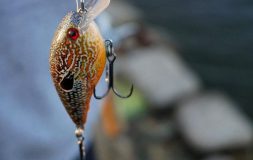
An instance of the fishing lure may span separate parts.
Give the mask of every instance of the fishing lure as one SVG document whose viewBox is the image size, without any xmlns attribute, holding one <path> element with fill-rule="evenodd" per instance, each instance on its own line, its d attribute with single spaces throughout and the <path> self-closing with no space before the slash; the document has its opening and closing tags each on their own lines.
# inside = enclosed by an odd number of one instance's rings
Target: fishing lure
<svg viewBox="0 0 253 160">
<path fill-rule="evenodd" d="M 49 59 L 51 76 L 59 96 L 66 110 L 75 124 L 77 129 L 75 133 L 78 139 L 81 159 L 84 157 L 83 135 L 84 125 L 86 121 L 90 103 L 90 100 L 93 93 L 95 98 L 100 99 L 106 96 L 111 88 L 117 96 L 122 98 L 126 98 L 130 97 L 133 91 L 133 85 L 130 92 L 127 96 L 121 96 L 113 87 L 113 64 L 116 58 L 116 56 L 113 50 L 113 46 L 112 41 L 108 40 L 104 41 L 97 26 L 93 20 L 104 10 L 108 7 L 110 0 L 80 0 L 80 9 L 78 0 L 77 2 L 77 11 L 71 11 L 65 16 L 59 25 L 53 38 L 50 50 L 50 57 Z M 107 77 L 109 80 L 108 85 L 108 89 L 104 95 L 100 97 L 95 94 L 95 87 L 99 80 L 104 70 L 107 58 L 109 65 L 107 72 L 108 73 Z"/>
</svg>

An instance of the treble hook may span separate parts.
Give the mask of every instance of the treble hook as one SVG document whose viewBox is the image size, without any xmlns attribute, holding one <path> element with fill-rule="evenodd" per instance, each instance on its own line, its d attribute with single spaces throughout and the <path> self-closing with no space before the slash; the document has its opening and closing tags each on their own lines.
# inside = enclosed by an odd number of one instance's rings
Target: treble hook
<svg viewBox="0 0 253 160">
<path fill-rule="evenodd" d="M 125 96 L 121 95 L 114 87 L 114 62 L 116 59 L 116 54 L 113 50 L 113 42 L 111 40 L 107 40 L 105 41 L 106 47 L 106 56 L 109 63 L 109 70 L 107 66 L 106 70 L 107 72 L 106 79 L 107 81 L 108 79 L 108 87 L 106 92 L 101 96 L 97 96 L 96 91 L 96 89 L 94 89 L 94 97 L 97 99 L 101 99 L 108 95 L 108 94 L 111 88 L 112 90 L 118 97 L 123 98 L 128 98 L 132 95 L 133 91 L 133 85 L 132 85 L 129 93 Z"/>
</svg>

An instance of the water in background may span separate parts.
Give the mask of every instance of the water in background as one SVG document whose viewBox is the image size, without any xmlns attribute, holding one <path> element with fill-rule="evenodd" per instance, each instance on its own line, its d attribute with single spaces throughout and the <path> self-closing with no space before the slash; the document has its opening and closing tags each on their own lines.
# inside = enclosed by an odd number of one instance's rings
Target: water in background
<svg viewBox="0 0 253 160">
<path fill-rule="evenodd" d="M 253 110 L 251 106 L 253 105 L 253 47 L 253 2 L 249 0 L 240 1 L 236 0 L 214 0 L 210 1 L 206 0 L 197 0 L 193 1 L 181 0 L 158 0 L 154 1 L 140 0 L 130 0 L 133 4 L 143 11 L 147 22 L 164 27 L 166 28 L 170 35 L 172 35 L 179 46 L 183 57 L 190 65 L 201 77 L 206 87 L 213 89 L 216 88 L 225 90 L 227 92 L 241 104 L 243 110 L 253 117 Z"/>
</svg>

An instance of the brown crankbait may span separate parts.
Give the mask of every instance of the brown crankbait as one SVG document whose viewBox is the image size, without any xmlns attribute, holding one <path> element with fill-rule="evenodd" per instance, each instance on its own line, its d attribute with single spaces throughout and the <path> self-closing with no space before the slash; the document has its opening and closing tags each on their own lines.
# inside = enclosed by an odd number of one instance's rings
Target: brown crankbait
<svg viewBox="0 0 253 160">
<path fill-rule="evenodd" d="M 106 62 L 106 57 L 109 62 L 109 76 L 108 89 L 105 95 L 101 97 L 99 97 L 94 94 L 95 98 L 102 99 L 108 92 L 111 87 L 118 97 L 127 98 L 132 94 L 133 88 L 132 86 L 129 96 L 121 96 L 113 89 L 113 63 L 117 56 L 113 53 L 112 42 L 107 40 L 109 48 L 106 47 L 104 41 L 97 26 L 93 20 L 98 15 L 109 5 L 110 0 L 80 0 L 81 8 L 77 7 L 77 11 L 72 11 L 65 16 L 59 25 L 57 29 L 51 44 L 49 61 L 50 65 L 50 70 L 53 81 L 59 96 L 66 110 L 77 127 L 76 134 L 80 148 L 81 160 L 83 156 L 83 133 L 84 125 L 86 121 L 89 108 L 90 100 L 96 85 L 100 78 L 104 70 Z M 78 7 L 78 0 L 77 5 Z"/>
<path fill-rule="evenodd" d="M 85 32 L 78 29 L 78 26 L 70 22 L 79 13 L 71 12 L 64 18 L 57 31 L 53 40 L 51 49 L 50 62 L 50 67 L 51 73 L 55 86 L 60 97 L 67 111 L 71 117 L 73 121 L 78 127 L 82 127 L 86 120 L 86 117 L 89 106 L 89 102 L 94 88 L 100 77 L 104 69 L 106 60 L 105 49 L 104 42 L 101 36 L 95 23 L 91 23 Z"/>
</svg>

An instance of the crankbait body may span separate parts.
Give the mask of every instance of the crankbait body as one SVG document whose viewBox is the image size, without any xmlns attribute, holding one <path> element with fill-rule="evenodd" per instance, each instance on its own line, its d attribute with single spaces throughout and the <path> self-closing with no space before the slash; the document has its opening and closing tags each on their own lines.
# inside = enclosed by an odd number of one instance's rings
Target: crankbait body
<svg viewBox="0 0 253 160">
<path fill-rule="evenodd" d="M 109 0 L 88 0 L 83 5 L 86 10 L 72 11 L 66 15 L 58 27 L 53 39 L 51 46 L 49 59 L 51 76 L 59 96 L 66 110 L 77 127 L 78 128 L 82 128 L 86 121 L 90 101 L 93 91 L 103 72 L 106 62 L 106 51 L 104 41 L 97 26 L 92 20 L 109 5 Z"/>
</svg>

